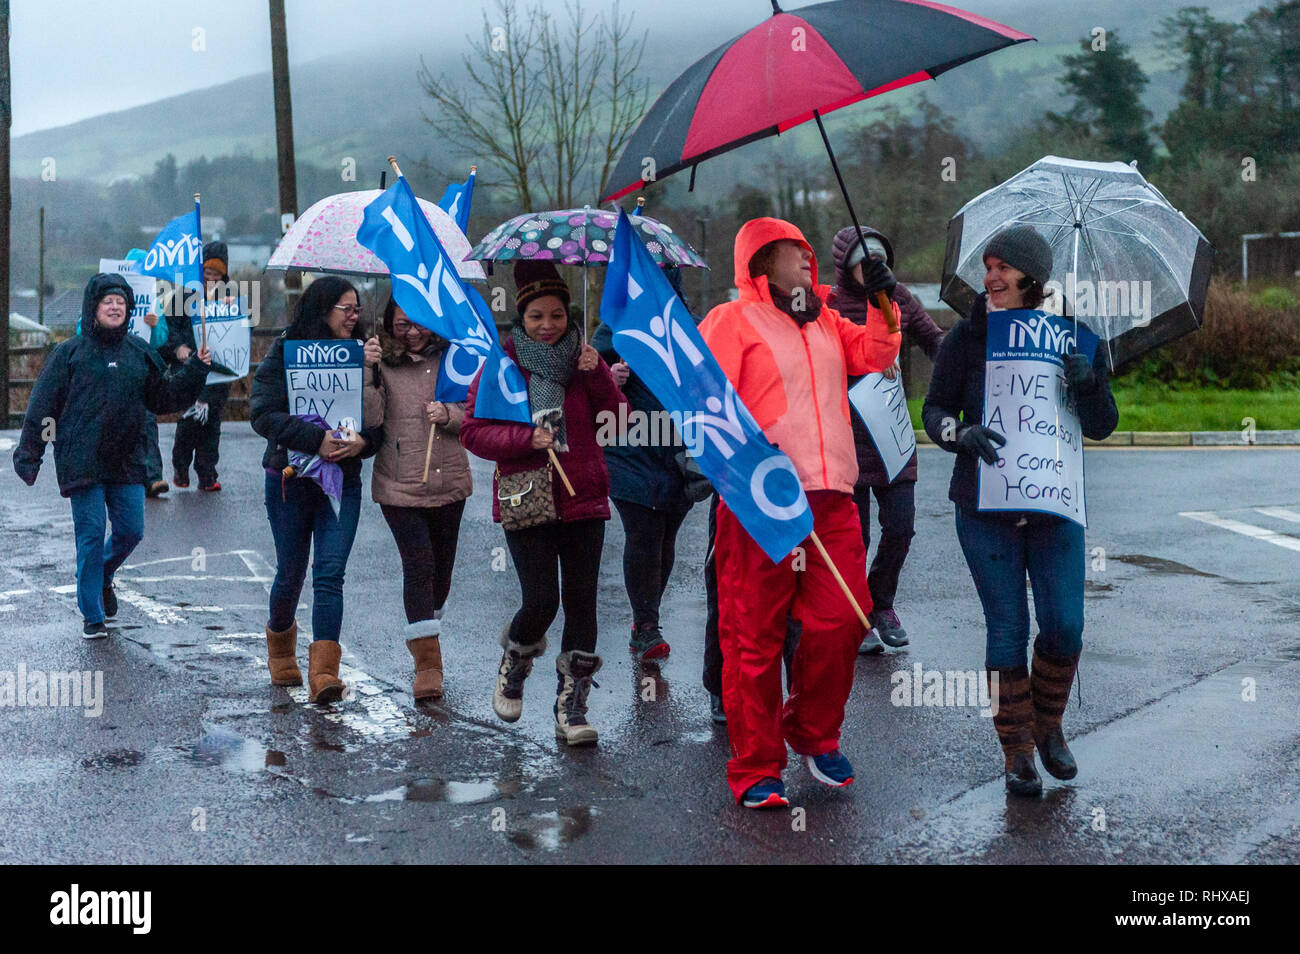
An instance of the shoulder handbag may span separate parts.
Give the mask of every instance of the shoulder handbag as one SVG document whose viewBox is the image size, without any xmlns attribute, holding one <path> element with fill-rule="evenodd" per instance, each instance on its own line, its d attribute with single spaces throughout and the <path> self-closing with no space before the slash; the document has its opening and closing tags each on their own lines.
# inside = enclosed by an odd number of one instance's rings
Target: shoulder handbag
<svg viewBox="0 0 1300 954">
<path fill-rule="evenodd" d="M 507 531 L 524 529 L 559 521 L 553 495 L 552 466 L 549 460 L 544 466 L 508 475 L 502 474 L 498 466 L 496 470 L 497 496 L 502 527 Z"/>
</svg>

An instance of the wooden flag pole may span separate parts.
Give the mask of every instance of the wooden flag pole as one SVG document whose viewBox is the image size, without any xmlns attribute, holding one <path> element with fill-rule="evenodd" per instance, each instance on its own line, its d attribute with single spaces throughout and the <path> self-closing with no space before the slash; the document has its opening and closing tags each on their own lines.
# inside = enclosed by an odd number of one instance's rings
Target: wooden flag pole
<svg viewBox="0 0 1300 954">
<path fill-rule="evenodd" d="M 199 306 L 201 325 L 201 347 L 207 348 L 206 320 L 206 303 L 207 299 L 206 290 L 206 284 L 203 280 L 202 269 L 202 261 L 200 261 L 201 268 L 200 275 L 200 280 L 203 286 L 200 296 L 200 301 Z M 195 192 L 194 197 L 196 208 L 199 208 L 200 198 L 200 193 Z M 201 243 L 201 235 L 198 237 Z"/>
<path fill-rule="evenodd" d="M 386 159 L 392 167 L 399 178 L 403 176 L 394 156 L 390 155 Z"/>
<path fill-rule="evenodd" d="M 863 627 L 869 631 L 872 627 L 866 615 L 838 569 L 832 561 L 827 551 L 814 530 L 810 536 L 815 546 L 856 613 Z"/>
<path fill-rule="evenodd" d="M 547 450 L 549 457 L 553 465 L 560 477 L 566 489 L 571 497 L 576 496 L 576 493 L 557 457 L 553 449 L 548 447 Z"/>
<path fill-rule="evenodd" d="M 427 483 L 431 461 L 431 454 L 433 445 L 435 438 L 436 424 L 431 424 L 426 451 L 423 474 L 422 483 Z"/>
</svg>

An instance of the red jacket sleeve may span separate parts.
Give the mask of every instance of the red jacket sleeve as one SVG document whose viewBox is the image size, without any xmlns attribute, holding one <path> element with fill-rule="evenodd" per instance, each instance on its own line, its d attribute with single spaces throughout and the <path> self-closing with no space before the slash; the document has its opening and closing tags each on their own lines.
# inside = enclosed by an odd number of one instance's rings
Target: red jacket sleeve
<svg viewBox="0 0 1300 954">
<path fill-rule="evenodd" d="M 534 427 L 520 423 L 478 419 L 474 414 L 478 389 L 482 375 L 481 370 L 470 387 L 459 434 L 461 444 L 466 450 L 483 459 L 495 461 L 504 461 L 526 456 L 535 453 L 531 443 Z"/>
</svg>

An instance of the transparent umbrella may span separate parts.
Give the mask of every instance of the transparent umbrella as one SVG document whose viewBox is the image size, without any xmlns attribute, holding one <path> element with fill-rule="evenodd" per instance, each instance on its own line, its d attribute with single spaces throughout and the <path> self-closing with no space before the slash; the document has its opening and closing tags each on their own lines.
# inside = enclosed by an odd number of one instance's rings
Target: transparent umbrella
<svg viewBox="0 0 1300 954">
<path fill-rule="evenodd" d="M 1119 162 L 1095 162 L 1048 156 L 967 203 L 949 222 L 941 298 L 962 314 L 967 314 L 983 284 L 982 250 L 992 236 L 1010 225 L 1030 225 L 1046 239 L 1053 252 L 1052 280 L 1059 284 L 1065 313 L 1086 324 L 1103 341 L 1111 368 L 1121 366 L 1155 347 L 1195 330 L 1201 324 L 1214 251 L 1199 230 L 1132 166 Z"/>
</svg>

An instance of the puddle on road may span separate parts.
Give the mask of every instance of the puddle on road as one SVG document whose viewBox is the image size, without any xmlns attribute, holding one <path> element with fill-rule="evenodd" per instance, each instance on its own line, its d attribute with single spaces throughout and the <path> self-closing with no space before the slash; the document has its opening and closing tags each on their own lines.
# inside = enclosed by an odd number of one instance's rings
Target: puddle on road
<svg viewBox="0 0 1300 954">
<path fill-rule="evenodd" d="M 1111 559 L 1150 570 L 1155 572 L 1179 575 L 1190 575 L 1218 579 L 1218 575 L 1206 572 L 1174 561 L 1143 555 L 1114 555 Z"/>
<path fill-rule="evenodd" d="M 108 751 L 82 760 L 81 764 L 83 768 L 92 769 L 108 769 L 139 766 L 146 761 L 146 755 L 139 751 L 127 749 L 117 749 Z"/>
<path fill-rule="evenodd" d="M 1112 583 L 1101 583 L 1090 580 L 1085 580 L 1085 592 L 1095 594 L 1105 594 L 1110 593 L 1113 589 Z"/>
<path fill-rule="evenodd" d="M 513 820 L 508 821 L 510 841 L 523 850 L 555 851 L 567 846 L 590 831 L 593 817 L 599 813 L 595 808 L 582 806 L 549 812 L 530 815 L 519 821 Z"/>
<path fill-rule="evenodd" d="M 471 804 L 495 800 L 500 797 L 519 795 L 525 788 L 519 780 L 462 781 L 431 779 L 418 779 L 408 784 L 365 797 L 364 802 L 407 801 L 435 803 L 442 802 L 453 804 Z"/>
<path fill-rule="evenodd" d="M 254 773 L 274 768 L 284 768 L 287 764 L 287 757 L 282 751 L 270 749 L 231 730 L 218 726 L 210 727 L 199 739 L 190 754 L 197 761 L 216 765 L 228 771 Z"/>
</svg>

